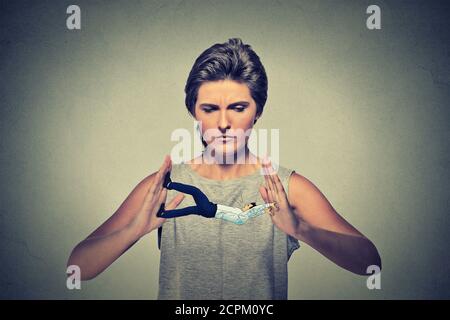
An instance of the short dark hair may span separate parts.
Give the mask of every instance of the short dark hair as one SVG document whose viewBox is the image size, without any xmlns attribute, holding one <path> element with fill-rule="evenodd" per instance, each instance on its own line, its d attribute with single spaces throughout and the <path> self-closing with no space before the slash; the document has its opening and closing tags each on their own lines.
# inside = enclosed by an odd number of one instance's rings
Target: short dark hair
<svg viewBox="0 0 450 320">
<path fill-rule="evenodd" d="M 267 98 L 268 83 L 266 73 L 258 55 L 253 50 L 250 45 L 244 44 L 240 38 L 231 38 L 227 42 L 220 44 L 218 43 L 205 50 L 196 60 L 191 70 L 186 83 L 185 90 L 186 95 L 185 99 L 185 103 L 189 113 L 195 117 L 195 105 L 197 100 L 199 88 L 203 82 L 223 80 L 227 79 L 247 84 L 252 97 L 255 100 L 257 109 L 256 116 L 258 117 L 262 114 Z"/>
</svg>

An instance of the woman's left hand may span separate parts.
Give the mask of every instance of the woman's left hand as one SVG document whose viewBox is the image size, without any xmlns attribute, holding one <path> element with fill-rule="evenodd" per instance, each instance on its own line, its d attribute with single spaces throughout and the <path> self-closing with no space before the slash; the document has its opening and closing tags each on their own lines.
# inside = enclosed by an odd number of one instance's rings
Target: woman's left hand
<svg viewBox="0 0 450 320">
<path fill-rule="evenodd" d="M 293 237 L 297 234 L 298 230 L 299 221 L 288 201 L 288 198 L 280 179 L 273 168 L 271 162 L 267 162 L 262 164 L 265 180 L 265 186 L 261 186 L 259 191 L 263 199 L 266 203 L 271 203 L 276 202 L 275 207 L 271 208 L 273 213 L 271 216 L 272 221 L 280 230 Z"/>
</svg>

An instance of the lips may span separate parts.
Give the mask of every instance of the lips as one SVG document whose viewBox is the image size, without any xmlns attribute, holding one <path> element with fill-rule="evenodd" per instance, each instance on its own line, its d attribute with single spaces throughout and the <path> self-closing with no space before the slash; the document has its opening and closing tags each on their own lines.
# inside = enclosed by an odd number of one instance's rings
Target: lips
<svg viewBox="0 0 450 320">
<path fill-rule="evenodd" d="M 232 141 L 236 140 L 235 139 L 235 137 L 231 136 L 219 136 L 215 138 L 219 140 L 218 141 L 225 143 Z"/>
</svg>

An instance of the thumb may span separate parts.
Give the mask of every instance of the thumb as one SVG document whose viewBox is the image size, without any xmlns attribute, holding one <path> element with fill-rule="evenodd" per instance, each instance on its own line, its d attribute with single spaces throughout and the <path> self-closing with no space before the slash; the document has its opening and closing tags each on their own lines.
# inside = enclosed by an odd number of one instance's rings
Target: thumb
<svg viewBox="0 0 450 320">
<path fill-rule="evenodd" d="M 169 210 L 174 209 L 184 200 L 185 196 L 183 193 L 178 193 L 170 202 L 165 208 Z"/>
<path fill-rule="evenodd" d="M 154 214 L 157 218 L 158 222 L 159 220 L 161 224 L 167 219 L 160 217 L 160 214 L 165 207 L 165 202 L 167 195 L 167 189 L 163 188 L 160 193 L 157 204 L 158 204 L 158 209 Z"/>
<path fill-rule="evenodd" d="M 269 203 L 268 194 L 266 188 L 264 186 L 260 186 L 259 190 L 262 198 L 263 198 L 263 199 L 265 203 Z"/>
</svg>

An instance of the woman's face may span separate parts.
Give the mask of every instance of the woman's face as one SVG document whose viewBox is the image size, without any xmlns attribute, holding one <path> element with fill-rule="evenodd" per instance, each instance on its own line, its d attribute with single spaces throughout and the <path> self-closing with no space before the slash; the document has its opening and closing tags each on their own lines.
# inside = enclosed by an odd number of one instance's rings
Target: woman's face
<svg viewBox="0 0 450 320">
<path fill-rule="evenodd" d="M 199 88 L 194 112 L 196 120 L 200 122 L 201 128 L 201 133 L 209 148 L 213 149 L 220 154 L 234 154 L 245 147 L 256 117 L 256 104 L 251 96 L 250 91 L 247 85 L 231 80 L 222 80 L 218 81 L 212 81 L 203 83 Z M 229 136 L 229 138 L 223 137 Z"/>
</svg>

